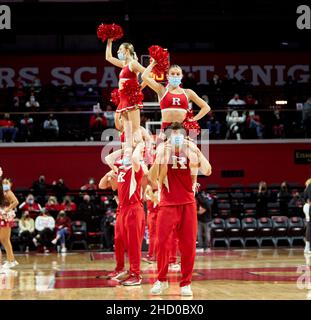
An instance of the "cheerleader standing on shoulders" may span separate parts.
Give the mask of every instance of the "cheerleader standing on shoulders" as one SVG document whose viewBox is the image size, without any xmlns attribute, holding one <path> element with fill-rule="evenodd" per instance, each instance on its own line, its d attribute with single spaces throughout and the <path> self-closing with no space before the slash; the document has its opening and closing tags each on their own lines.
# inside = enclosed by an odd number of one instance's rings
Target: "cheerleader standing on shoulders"
<svg viewBox="0 0 311 320">
<path fill-rule="evenodd" d="M 11 235 L 11 228 L 14 223 L 15 214 L 14 210 L 17 206 L 19 202 L 18 201 L 14 194 L 11 190 L 11 185 L 10 181 L 6 179 L 2 180 L 3 171 L 0 167 L 0 242 L 3 246 L 6 252 L 7 258 L 7 262 L 1 266 L 3 269 L 7 269 L 12 268 L 18 265 L 18 263 L 15 259 L 10 239 Z M 0 250 L 0 264 L 2 259 L 1 252 Z"/>
<path fill-rule="evenodd" d="M 145 68 L 137 61 L 137 57 L 132 44 L 126 42 L 120 45 L 118 52 L 118 58 L 112 57 L 112 43 L 113 39 L 107 39 L 106 54 L 106 60 L 112 64 L 122 69 L 119 75 L 119 95 L 120 101 L 116 110 L 116 113 L 120 115 L 124 126 L 125 144 L 126 142 L 125 155 L 123 161 L 124 165 L 130 165 L 133 145 L 133 140 L 137 143 L 141 142 L 142 138 L 140 130 L 140 110 L 143 106 L 142 102 L 143 96 L 140 90 L 144 88 L 139 85 L 137 77 L 139 73 L 144 72 Z"/>
</svg>

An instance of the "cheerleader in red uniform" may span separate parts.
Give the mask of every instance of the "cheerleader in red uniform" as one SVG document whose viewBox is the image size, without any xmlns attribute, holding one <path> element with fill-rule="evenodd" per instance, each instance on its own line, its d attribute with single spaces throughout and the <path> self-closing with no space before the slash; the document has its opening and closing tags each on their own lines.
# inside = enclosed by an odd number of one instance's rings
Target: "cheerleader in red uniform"
<svg viewBox="0 0 311 320">
<path fill-rule="evenodd" d="M 171 127 L 170 139 L 165 142 L 164 149 L 158 150 L 155 162 L 149 172 L 149 179 L 154 183 L 158 182 L 161 192 L 157 222 L 156 234 L 157 242 L 157 251 L 158 279 L 151 290 L 151 294 L 157 295 L 162 294 L 164 290 L 168 288 L 167 276 L 171 246 L 169 242 L 172 234 L 172 230 L 175 229 L 177 234 L 181 256 L 181 271 L 182 275 L 180 284 L 182 296 L 192 296 L 191 281 L 195 258 L 196 248 L 197 224 L 197 211 L 195 197 L 192 187 L 191 167 L 196 166 L 201 170 L 202 174 L 209 176 L 211 173 L 211 167 L 208 161 L 197 147 L 196 152 L 197 158 L 195 162 L 189 156 L 189 142 L 185 137 L 181 123 L 175 122 Z"/>
<path fill-rule="evenodd" d="M 161 110 L 162 122 L 162 128 L 163 130 L 174 122 L 186 123 L 184 122 L 194 122 L 199 120 L 205 116 L 211 109 L 209 105 L 202 99 L 191 89 L 184 89 L 180 87 L 183 75 L 181 67 L 177 65 L 171 65 L 167 73 L 167 78 L 168 82 L 167 86 L 163 86 L 162 84 L 155 81 L 150 75 L 150 74 L 157 63 L 153 58 L 151 63 L 145 70 L 142 75 L 143 81 L 153 90 L 157 93 L 159 100 Z M 189 110 L 189 103 L 191 102 L 195 103 L 200 109 L 199 113 L 192 118 L 187 118 L 187 113 Z"/>
<path fill-rule="evenodd" d="M 1 267 L 4 269 L 9 269 L 14 267 L 18 265 L 18 263 L 15 259 L 10 239 L 11 235 L 11 228 L 14 223 L 15 214 L 14 210 L 17 206 L 19 202 L 18 201 L 14 194 L 11 190 L 11 185 L 10 181 L 6 179 L 2 180 L 2 170 L 0 167 L 0 242 L 3 246 L 6 252 L 7 256 L 7 262 Z M 0 253 L 0 264 L 1 262 L 1 251 Z"/>
<path fill-rule="evenodd" d="M 122 69 L 119 75 L 119 98 L 120 100 L 116 111 L 117 115 L 120 115 L 124 126 L 125 138 L 126 142 L 125 155 L 123 161 L 125 165 L 129 165 L 133 146 L 133 141 L 141 142 L 142 138 L 140 130 L 140 110 L 143 106 L 142 102 L 143 96 L 141 92 L 142 86 L 140 87 L 137 78 L 138 74 L 143 72 L 145 69 L 137 60 L 137 56 L 131 43 L 125 43 L 121 44 L 118 50 L 118 58 L 112 57 L 112 43 L 113 39 L 107 39 L 106 56 L 106 60 L 118 67 Z"/>
</svg>

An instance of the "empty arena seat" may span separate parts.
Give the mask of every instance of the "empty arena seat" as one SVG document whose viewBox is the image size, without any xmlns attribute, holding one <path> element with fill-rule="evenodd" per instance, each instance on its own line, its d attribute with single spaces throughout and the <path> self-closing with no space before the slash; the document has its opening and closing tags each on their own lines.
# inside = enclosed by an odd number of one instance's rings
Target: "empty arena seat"
<svg viewBox="0 0 311 320">
<path fill-rule="evenodd" d="M 268 241 L 272 242 L 273 245 L 276 246 L 276 242 L 273 236 L 273 223 L 271 219 L 271 218 L 266 217 L 262 217 L 258 219 L 257 218 L 258 233 L 258 237 L 259 247 L 262 247 L 262 243 L 265 241 L 268 242 Z"/>
<path fill-rule="evenodd" d="M 226 235 L 228 239 L 229 246 L 231 246 L 231 242 L 234 241 L 239 241 L 244 247 L 244 243 L 243 240 L 241 236 L 241 225 L 240 220 L 235 217 L 230 217 L 232 218 L 228 218 L 225 222 L 226 231 Z"/>
<path fill-rule="evenodd" d="M 269 202 L 267 205 L 267 214 L 271 217 L 276 216 L 280 216 L 280 206 L 279 202 Z"/>
<path fill-rule="evenodd" d="M 71 226 L 72 226 L 71 245 L 71 250 L 75 244 L 82 244 L 86 250 L 87 248 L 87 225 L 85 221 L 81 221 L 80 220 L 72 222 Z"/>
<path fill-rule="evenodd" d="M 211 228 L 211 235 L 213 248 L 215 246 L 216 242 L 221 242 L 225 243 L 226 246 L 229 247 L 229 243 L 227 238 L 226 235 L 226 227 L 224 219 L 218 218 L 216 218 L 212 220 L 210 228 Z"/>
<path fill-rule="evenodd" d="M 218 209 L 218 213 L 219 217 L 224 218 L 228 218 L 226 217 L 230 216 L 231 212 L 231 208 L 230 203 L 218 203 L 217 206 Z"/>
<path fill-rule="evenodd" d="M 287 241 L 290 246 L 290 241 L 288 235 L 287 236 L 288 228 L 288 218 L 285 216 L 280 216 L 278 217 L 272 217 L 273 225 L 273 233 L 275 240 L 276 245 L 278 245 L 279 241 Z"/>
<path fill-rule="evenodd" d="M 244 206 L 244 216 L 247 217 L 252 217 L 256 216 L 256 204 L 254 203 L 245 203 Z"/>
<path fill-rule="evenodd" d="M 257 245 L 259 246 L 259 244 L 257 236 L 258 233 L 257 228 L 257 220 L 253 217 L 247 217 L 242 219 L 242 235 L 244 238 L 244 247 L 245 247 L 248 241 L 256 241 Z"/>
<path fill-rule="evenodd" d="M 303 243 L 304 243 L 305 229 L 305 227 L 303 219 L 300 217 L 292 217 L 288 219 L 288 226 L 287 235 L 288 235 L 291 247 L 294 245 L 294 241 L 299 241 Z"/>
</svg>

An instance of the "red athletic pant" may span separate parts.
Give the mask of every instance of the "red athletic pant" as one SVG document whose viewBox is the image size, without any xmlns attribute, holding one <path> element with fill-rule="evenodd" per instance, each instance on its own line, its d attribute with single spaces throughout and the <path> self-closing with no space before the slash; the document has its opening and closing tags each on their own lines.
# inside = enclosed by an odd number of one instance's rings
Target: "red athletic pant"
<svg viewBox="0 0 311 320">
<path fill-rule="evenodd" d="M 169 242 L 169 238 L 174 227 L 176 227 L 177 236 L 179 241 L 179 247 L 181 255 L 181 270 L 182 276 L 180 284 L 181 287 L 188 285 L 191 283 L 192 274 L 195 260 L 196 250 L 197 224 L 196 202 L 193 203 L 175 206 L 161 206 L 159 210 L 157 222 L 157 246 L 158 252 L 157 256 L 158 276 L 158 281 L 167 281 L 167 276 L 170 252 L 171 246 Z"/>
<path fill-rule="evenodd" d="M 178 238 L 177 233 L 175 228 L 174 228 L 171 233 L 169 240 L 170 245 L 169 262 L 170 263 L 174 264 L 177 263 L 177 258 L 178 242 Z"/>
<path fill-rule="evenodd" d="M 116 220 L 114 232 L 114 239 L 116 266 L 116 271 L 122 271 L 124 270 L 125 262 L 125 248 L 122 233 L 122 219 L 121 219 L 119 210 L 118 209 L 116 216 Z"/>
<path fill-rule="evenodd" d="M 158 211 L 150 211 L 148 214 L 147 220 L 148 222 L 149 241 L 148 257 L 152 257 L 156 256 L 157 252 L 156 247 L 156 231 L 157 217 Z"/>
<path fill-rule="evenodd" d="M 130 269 L 130 274 L 140 275 L 141 249 L 144 235 L 145 223 L 145 215 L 143 205 L 140 203 L 120 208 L 120 221 L 122 237 L 124 247 L 128 254 Z"/>
</svg>

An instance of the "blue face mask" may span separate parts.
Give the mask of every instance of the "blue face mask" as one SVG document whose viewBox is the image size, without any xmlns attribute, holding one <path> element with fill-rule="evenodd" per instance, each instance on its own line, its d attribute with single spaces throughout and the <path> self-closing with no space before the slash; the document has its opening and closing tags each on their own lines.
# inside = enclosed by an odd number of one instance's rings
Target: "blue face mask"
<svg viewBox="0 0 311 320">
<path fill-rule="evenodd" d="M 182 78 L 180 77 L 173 76 L 169 76 L 168 78 L 168 82 L 171 86 L 176 87 L 180 85 L 181 83 Z"/>
<path fill-rule="evenodd" d="M 171 139 L 171 143 L 173 146 L 180 147 L 183 145 L 184 140 L 184 136 L 181 134 L 177 134 L 179 135 L 172 135 L 170 141 Z"/>
<path fill-rule="evenodd" d="M 3 187 L 3 191 L 9 191 L 10 190 L 10 186 L 6 184 L 4 184 Z"/>
<path fill-rule="evenodd" d="M 118 52 L 118 59 L 122 61 L 124 61 L 126 59 L 125 55 L 121 52 Z"/>
</svg>

